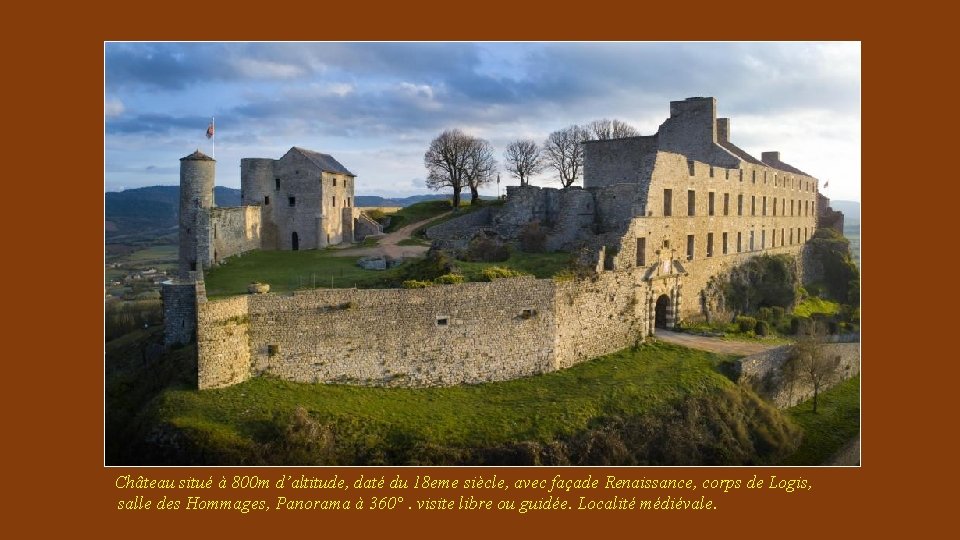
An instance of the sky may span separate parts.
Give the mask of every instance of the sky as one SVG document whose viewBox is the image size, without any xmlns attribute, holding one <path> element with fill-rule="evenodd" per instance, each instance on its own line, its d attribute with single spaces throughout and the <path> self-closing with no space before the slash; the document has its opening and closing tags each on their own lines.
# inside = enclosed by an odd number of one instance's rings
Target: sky
<svg viewBox="0 0 960 540">
<path fill-rule="evenodd" d="M 432 140 L 444 130 L 456 128 L 492 143 L 500 162 L 501 187 L 520 184 L 503 169 L 503 151 L 509 142 L 523 138 L 542 142 L 552 131 L 602 118 L 618 119 L 633 125 L 643 135 L 652 135 L 669 115 L 669 102 L 696 96 L 715 96 L 718 116 L 730 118 L 730 141 L 757 157 L 764 151 L 779 150 L 782 160 L 820 179 L 822 190 L 830 199 L 860 201 L 861 169 L 861 48 L 858 42 L 718 43 L 547 42 L 523 43 L 382 43 L 134 43 L 112 42 L 104 45 L 105 191 L 179 183 L 179 158 L 198 150 L 217 158 L 217 185 L 239 188 L 241 157 L 279 158 L 294 145 L 332 155 L 357 176 L 355 194 L 393 197 L 427 193 L 423 155 Z M 555 175 L 548 170 L 532 181 L 536 185 L 560 187 Z M 213 117 L 216 125 L 215 150 L 204 134 Z M 480 193 L 496 195 L 495 183 Z"/>
</svg>

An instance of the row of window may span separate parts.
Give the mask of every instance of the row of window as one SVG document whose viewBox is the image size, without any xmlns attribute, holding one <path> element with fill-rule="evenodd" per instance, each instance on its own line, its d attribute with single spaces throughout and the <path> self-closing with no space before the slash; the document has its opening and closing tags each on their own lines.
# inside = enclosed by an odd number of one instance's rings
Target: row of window
<svg viewBox="0 0 960 540">
<path fill-rule="evenodd" d="M 805 199 L 801 208 L 801 200 L 790 199 L 790 216 L 808 216 L 814 212 L 813 202 Z M 772 197 L 772 215 L 777 217 L 779 201 L 779 215 L 786 216 L 786 198 Z M 672 216 L 672 189 L 664 189 L 663 200 L 663 216 Z M 696 190 L 688 190 L 687 205 L 687 216 L 696 216 Z M 708 192 L 707 216 L 715 216 L 715 192 Z M 729 215 L 730 193 L 723 193 L 723 216 Z M 744 195 L 737 194 L 737 215 L 743 216 Z M 761 196 L 761 215 L 766 216 L 768 212 L 768 196 Z M 756 216 L 757 197 L 751 194 L 750 207 L 750 216 Z"/>
<path fill-rule="evenodd" d="M 288 196 L 288 207 L 296 207 L 296 196 Z M 350 207 L 352 204 L 352 197 L 346 197 L 344 207 Z M 333 207 L 337 207 L 337 200 L 336 196 L 332 196 L 331 204 Z M 264 205 L 270 205 L 270 196 L 264 196 Z M 344 202 L 343 199 L 340 201 Z"/>
<path fill-rule="evenodd" d="M 779 233 L 779 243 L 777 229 L 769 229 L 770 248 L 780 247 L 808 241 L 809 228 L 802 228 L 802 242 L 801 239 L 801 227 L 795 228 L 780 228 Z M 761 229 L 759 237 L 759 249 L 757 247 L 755 231 L 748 231 L 748 243 L 746 251 L 762 250 L 767 248 L 768 233 L 767 229 Z M 646 248 L 646 237 L 638 237 L 636 241 L 636 266 L 642 267 L 647 265 Z M 696 244 L 695 235 L 687 235 L 686 256 L 688 261 L 696 259 Z M 714 244 L 714 232 L 706 234 L 706 257 L 713 257 L 715 253 Z M 721 254 L 728 254 L 731 247 L 728 242 L 728 232 L 721 232 Z M 736 232 L 736 253 L 744 252 L 744 233 Z M 663 249 L 669 249 L 669 240 L 664 240 Z"/>
<path fill-rule="evenodd" d="M 815 186 L 813 182 L 805 180 L 799 180 L 792 177 L 780 177 L 777 173 L 773 173 L 773 181 L 775 186 L 811 192 Z M 687 161 L 690 176 L 695 176 L 696 163 L 693 159 Z M 715 178 L 715 168 L 711 165 L 709 168 L 709 178 Z M 756 184 L 757 180 L 757 170 L 752 170 L 752 183 Z M 768 181 L 768 170 L 763 171 L 763 182 L 765 185 Z M 739 172 L 739 182 L 744 180 L 744 169 L 737 169 Z M 730 173 L 731 169 L 724 169 L 726 179 L 730 180 Z"/>
</svg>

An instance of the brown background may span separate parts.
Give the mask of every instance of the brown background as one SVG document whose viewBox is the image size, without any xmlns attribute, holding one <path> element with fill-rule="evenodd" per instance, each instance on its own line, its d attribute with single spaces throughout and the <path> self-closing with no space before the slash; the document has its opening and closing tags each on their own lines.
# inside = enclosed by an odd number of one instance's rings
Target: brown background
<svg viewBox="0 0 960 540">
<path fill-rule="evenodd" d="M 8 9 L 4 48 L 8 167 L 6 299 L 9 328 L 4 391 L 6 475 L 2 480 L 6 523 L 38 537 L 87 531 L 106 537 L 192 537 L 202 534 L 242 537 L 257 535 L 479 537 L 548 536 L 564 538 L 594 535 L 807 538 L 814 537 L 927 535 L 952 518 L 953 406 L 938 396 L 957 395 L 950 387 L 955 353 L 924 338 L 939 325 L 952 326 L 947 310 L 951 287 L 928 287 L 942 274 L 953 229 L 950 211 L 932 209 L 922 220 L 910 215 L 909 196 L 923 181 L 938 185 L 940 200 L 948 200 L 956 179 L 950 176 L 949 130 L 954 98 L 949 39 L 957 32 L 942 25 L 953 18 L 937 12 L 875 5 L 869 12 L 845 11 L 840 2 L 753 5 L 736 9 L 727 4 L 573 3 L 539 7 L 515 1 L 468 5 L 449 2 L 338 7 L 323 3 L 219 7 L 210 3 L 109 3 L 70 8 L 28 5 Z M 550 469 L 144 469 L 103 467 L 102 297 L 103 41 L 254 39 L 609 40 L 783 40 L 838 39 L 863 41 L 863 179 L 867 271 L 864 277 L 863 468 L 772 469 L 720 468 Z M 247 474 L 275 478 L 281 473 L 354 478 L 360 474 L 393 476 L 398 470 L 405 478 L 425 473 L 450 479 L 495 474 L 508 478 L 618 474 L 622 477 L 750 478 L 754 475 L 811 479 L 814 491 L 790 494 L 743 490 L 713 497 L 720 510 L 705 512 L 646 512 L 422 513 L 406 511 L 353 513 L 122 512 L 115 509 L 118 499 L 141 492 L 115 490 L 114 479 L 123 474 L 176 478 Z M 937 232 L 938 247 L 924 245 L 920 227 Z"/>
</svg>

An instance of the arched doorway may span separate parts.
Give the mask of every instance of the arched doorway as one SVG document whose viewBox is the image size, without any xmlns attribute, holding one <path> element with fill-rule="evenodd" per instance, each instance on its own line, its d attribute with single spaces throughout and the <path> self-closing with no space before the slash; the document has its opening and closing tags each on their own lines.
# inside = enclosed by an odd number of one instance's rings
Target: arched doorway
<svg viewBox="0 0 960 540">
<path fill-rule="evenodd" d="M 299 248 L 298 232 L 292 232 L 292 250 L 297 251 Z"/>
<path fill-rule="evenodd" d="M 670 304 L 670 297 L 664 294 L 658 297 L 655 308 L 655 327 L 660 328 L 667 329 L 667 314 Z"/>
</svg>

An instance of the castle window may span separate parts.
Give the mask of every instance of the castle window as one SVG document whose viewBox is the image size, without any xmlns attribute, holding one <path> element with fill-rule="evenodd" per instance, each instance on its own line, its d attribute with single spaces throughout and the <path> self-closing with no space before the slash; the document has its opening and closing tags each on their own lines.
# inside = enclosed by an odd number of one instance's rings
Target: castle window
<svg viewBox="0 0 960 540">
<path fill-rule="evenodd" d="M 333 196 L 332 199 L 332 205 L 335 209 L 336 205 L 336 196 Z"/>
<path fill-rule="evenodd" d="M 794 214 L 794 202 L 795 202 L 792 198 L 791 200 L 791 208 L 790 215 L 793 216 Z"/>
<path fill-rule="evenodd" d="M 290 196 L 289 198 L 288 196 L 288 203 L 290 207 L 295 207 L 296 205 L 296 199 L 294 196 Z"/>
<path fill-rule="evenodd" d="M 664 189 L 663 202 L 663 216 L 672 216 L 672 189 Z"/>
<path fill-rule="evenodd" d="M 763 195 L 762 200 L 762 215 L 766 217 L 767 209 L 767 197 Z"/>
<path fill-rule="evenodd" d="M 749 247 L 749 251 L 754 251 L 755 249 L 755 241 L 754 243 L 755 237 L 755 232 L 751 230 L 750 232 Z"/>
<path fill-rule="evenodd" d="M 352 203 L 352 197 L 347 197 L 347 201 L 346 205 L 347 207 L 351 207 Z"/>
<path fill-rule="evenodd" d="M 265 196 L 264 199 L 264 205 L 268 205 L 270 204 L 270 200 L 269 196 Z"/>
<path fill-rule="evenodd" d="M 763 181 L 765 185 L 767 182 L 767 171 L 764 171 L 764 174 Z"/>
<path fill-rule="evenodd" d="M 804 215 L 807 216 L 809 215 L 809 201 L 804 201 Z"/>
<path fill-rule="evenodd" d="M 436 320 L 436 325 L 439 327 L 443 327 L 448 326 L 449 322 L 449 318 L 447 316 L 443 316 L 441 317 L 437 317 Z"/>
<path fill-rule="evenodd" d="M 196 261 L 191 261 L 189 267 L 191 271 L 196 271 L 197 269 L 197 265 Z"/>
<path fill-rule="evenodd" d="M 337 185 L 337 178 L 335 177 L 332 178 L 332 183 L 333 187 L 336 187 Z"/>
<path fill-rule="evenodd" d="M 791 228 L 791 233 L 789 239 L 790 239 L 790 243 L 791 245 L 795 243 L 794 242 L 793 228 Z"/>
<path fill-rule="evenodd" d="M 665 239 L 663 242 L 663 249 L 669 249 L 670 247 L 670 243 L 669 239 Z"/>
<path fill-rule="evenodd" d="M 765 242 L 766 236 L 765 232 L 766 233 L 765 229 L 761 229 L 761 249 L 765 249 L 766 247 Z"/>
<path fill-rule="evenodd" d="M 535 309 L 529 308 L 527 309 L 523 309 L 521 312 L 520 317 L 524 319 L 528 319 L 534 317 L 537 313 Z"/>
<path fill-rule="evenodd" d="M 275 178 L 275 190 L 280 190 L 280 180 L 279 178 Z"/>
<path fill-rule="evenodd" d="M 714 237 L 712 232 L 707 234 L 707 240 L 706 257 L 713 257 L 713 241 Z"/>
<path fill-rule="evenodd" d="M 279 353 L 280 347 L 279 345 L 275 344 L 268 344 L 267 349 L 268 356 L 272 357 L 275 356 Z"/>
<path fill-rule="evenodd" d="M 715 192 L 709 192 L 708 197 L 708 215 L 712 216 L 715 215 Z"/>
<path fill-rule="evenodd" d="M 776 216 L 777 216 L 777 199 L 775 196 L 773 199 L 773 215 Z"/>
<path fill-rule="evenodd" d="M 780 242 L 782 247 L 784 245 L 785 229 L 781 228 Z"/>
<path fill-rule="evenodd" d="M 696 208 L 696 199 L 694 190 L 688 190 L 688 216 L 694 216 Z"/>
<path fill-rule="evenodd" d="M 743 215 L 743 196 L 742 194 L 738 194 L 738 215 L 741 216 Z"/>
<path fill-rule="evenodd" d="M 694 176 L 695 174 L 695 164 L 694 160 L 688 160 L 687 162 L 690 176 Z"/>
<path fill-rule="evenodd" d="M 808 230 L 805 226 L 804 231 L 804 241 L 805 243 L 808 239 Z"/>
<path fill-rule="evenodd" d="M 784 198 L 782 199 L 781 200 L 781 215 L 785 215 L 785 203 L 786 199 Z"/>
<path fill-rule="evenodd" d="M 714 171 L 714 167 L 711 165 L 709 169 L 709 175 L 712 179 L 715 176 Z"/>
<path fill-rule="evenodd" d="M 755 196 L 751 196 L 751 216 L 755 216 Z"/>
<path fill-rule="evenodd" d="M 738 231 L 737 236 L 737 251 L 738 253 L 742 252 L 742 233 Z"/>
<path fill-rule="evenodd" d="M 729 169 L 725 169 L 725 179 L 729 180 L 730 175 L 730 171 Z"/>
<path fill-rule="evenodd" d="M 728 233 L 723 231 L 722 236 L 722 252 L 725 256 L 728 252 Z"/>
<path fill-rule="evenodd" d="M 190 234 L 191 232 L 191 228 L 187 228 L 187 234 Z"/>
<path fill-rule="evenodd" d="M 723 215 L 725 216 L 729 215 L 729 193 L 724 193 L 723 208 Z"/>
<path fill-rule="evenodd" d="M 756 184 L 756 170 L 753 170 L 752 173 L 752 183 Z"/>
<path fill-rule="evenodd" d="M 216 239 L 217 239 L 217 226 L 215 223 L 213 231 L 213 238 Z"/>
<path fill-rule="evenodd" d="M 645 238 L 637 238 L 636 253 L 636 267 L 642 267 L 646 265 L 645 260 Z"/>
<path fill-rule="evenodd" d="M 744 171 L 745 170 L 741 169 L 739 171 L 739 181 L 742 182 L 743 180 L 744 175 Z"/>
<path fill-rule="evenodd" d="M 694 235 L 687 235 L 687 260 L 691 262 L 694 258 L 695 239 Z"/>
</svg>

